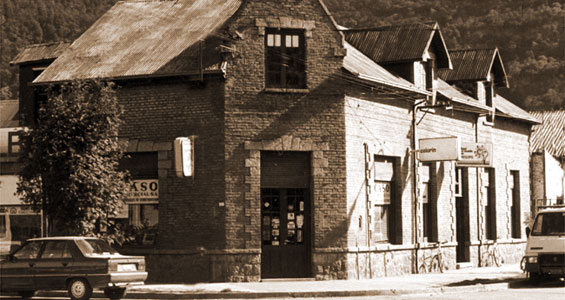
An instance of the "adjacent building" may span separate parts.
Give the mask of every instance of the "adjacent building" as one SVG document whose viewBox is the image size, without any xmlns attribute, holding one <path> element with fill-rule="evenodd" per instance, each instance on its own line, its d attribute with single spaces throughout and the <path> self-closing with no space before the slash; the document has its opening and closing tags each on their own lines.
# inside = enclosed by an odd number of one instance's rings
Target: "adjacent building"
<svg viewBox="0 0 565 300">
<path fill-rule="evenodd" d="M 534 126 L 532 130 L 531 143 L 531 164 L 532 172 L 531 176 L 532 182 L 532 213 L 534 213 L 539 209 L 547 206 L 564 205 L 565 185 L 565 110 L 557 110 L 555 111 L 532 111 L 531 115 L 541 121 L 541 124 Z"/>
<path fill-rule="evenodd" d="M 483 265 L 486 245 L 497 243 L 506 262 L 519 262 L 526 239 L 521 223 L 530 210 L 529 151 L 530 128 L 537 120 L 496 93 L 497 89 L 509 87 L 498 49 L 467 51 L 449 51 L 437 23 L 403 25 L 366 29 L 348 29 L 337 25 L 321 0 L 258 1 L 222 0 L 178 0 L 174 1 L 120 1 L 42 71 L 31 83 L 38 91 L 44 86 L 78 79 L 103 78 L 118 84 L 118 98 L 125 111 L 119 138 L 130 158 L 120 164 L 132 173 L 136 187 L 120 220 L 138 236 L 137 243 L 124 247 L 124 252 L 146 255 L 151 280 L 167 282 L 213 281 L 256 281 L 266 278 L 312 277 L 319 279 L 362 279 L 417 272 L 423 260 L 441 244 L 447 266 Z M 37 97 L 22 102 L 24 112 L 34 105 Z M 21 71 L 28 62 L 18 60 Z M 481 65 L 480 70 L 471 70 L 470 65 Z"/>
</svg>

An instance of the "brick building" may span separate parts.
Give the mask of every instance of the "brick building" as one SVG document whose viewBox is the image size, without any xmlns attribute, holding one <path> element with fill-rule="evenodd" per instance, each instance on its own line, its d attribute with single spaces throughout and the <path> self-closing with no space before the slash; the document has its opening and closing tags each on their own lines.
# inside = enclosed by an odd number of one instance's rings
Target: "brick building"
<svg viewBox="0 0 565 300">
<path fill-rule="evenodd" d="M 480 264 L 485 245 L 497 241 L 506 261 L 519 261 L 525 240 L 520 224 L 523 212 L 529 211 L 528 151 L 530 127 L 537 120 L 495 93 L 497 87 L 507 87 L 506 76 L 498 51 L 493 48 L 483 55 L 477 77 L 465 78 L 469 71 L 456 69 L 469 62 L 467 55 L 457 60 L 446 47 L 437 23 L 408 25 L 364 30 L 348 29 L 338 26 L 320 0 L 257 1 L 219 0 L 120 1 L 32 81 L 37 86 L 87 78 L 105 78 L 119 84 L 118 97 L 126 112 L 119 136 L 131 158 L 121 164 L 131 171 L 137 185 L 154 188 L 126 200 L 128 208 L 120 221 L 132 226 L 139 235 L 138 245 L 127 246 L 122 251 L 146 255 L 151 280 L 166 282 L 259 280 L 263 278 L 312 277 L 319 279 L 360 279 L 416 272 L 424 256 L 435 251 L 436 243 L 441 241 L 448 266 Z M 478 164 L 449 161 L 420 162 L 416 154 L 421 138 L 456 137 L 468 146 L 487 145 L 490 158 Z M 177 176 L 173 141 L 178 137 L 188 137 L 193 147 L 192 176 Z"/>
</svg>

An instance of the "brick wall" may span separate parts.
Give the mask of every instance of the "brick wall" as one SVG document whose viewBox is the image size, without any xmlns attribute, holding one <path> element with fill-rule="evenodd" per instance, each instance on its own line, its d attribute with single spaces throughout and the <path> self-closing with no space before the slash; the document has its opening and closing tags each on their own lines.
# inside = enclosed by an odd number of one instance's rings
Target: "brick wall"
<svg viewBox="0 0 565 300">
<path fill-rule="evenodd" d="M 124 108 L 123 124 L 120 130 L 120 140 L 129 141 L 128 152 L 157 151 L 159 155 L 159 229 L 157 247 L 167 249 L 222 248 L 224 243 L 223 215 L 218 204 L 224 200 L 222 175 L 224 170 L 223 159 L 223 96 L 216 91 L 222 91 L 223 83 L 219 80 L 208 80 L 205 87 L 186 82 L 138 84 L 130 83 L 121 87 L 118 94 L 119 100 Z M 195 166 L 195 178 L 177 178 L 174 169 L 174 156 L 172 145 L 175 137 L 194 136 Z"/>
</svg>

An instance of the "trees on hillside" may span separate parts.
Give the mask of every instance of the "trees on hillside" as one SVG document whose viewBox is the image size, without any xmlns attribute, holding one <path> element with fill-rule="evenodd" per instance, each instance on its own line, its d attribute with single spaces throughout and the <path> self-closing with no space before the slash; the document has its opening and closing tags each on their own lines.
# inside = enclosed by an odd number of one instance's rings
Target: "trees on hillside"
<svg viewBox="0 0 565 300">
<path fill-rule="evenodd" d="M 122 154 L 118 142 L 118 130 L 121 112 L 112 84 L 99 81 L 90 80 L 73 82 L 59 86 L 50 88 L 48 101 L 40 105 L 39 116 L 35 126 L 25 133 L 22 138 L 22 159 L 24 166 L 20 173 L 20 180 L 17 191 L 26 203 L 30 204 L 37 210 L 42 209 L 46 217 L 50 235 L 84 235 L 108 237 L 115 240 L 120 238 L 120 231 L 108 218 L 117 215 L 121 201 L 129 189 L 126 173 L 118 171 L 118 164 Z"/>
</svg>

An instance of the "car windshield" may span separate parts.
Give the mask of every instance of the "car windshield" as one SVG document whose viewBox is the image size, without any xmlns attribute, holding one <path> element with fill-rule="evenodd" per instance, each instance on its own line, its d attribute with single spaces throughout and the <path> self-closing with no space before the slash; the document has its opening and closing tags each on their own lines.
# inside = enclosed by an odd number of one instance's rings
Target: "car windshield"
<svg viewBox="0 0 565 300">
<path fill-rule="evenodd" d="M 547 212 L 545 213 L 540 213 L 537 217 L 533 228 L 532 235 L 536 236 L 553 235 L 565 235 L 565 212 Z"/>
<path fill-rule="evenodd" d="M 102 240 L 90 239 L 86 239 L 84 240 L 76 240 L 84 254 L 94 255 L 113 254 L 117 254 L 119 253 L 104 241 Z"/>
</svg>

